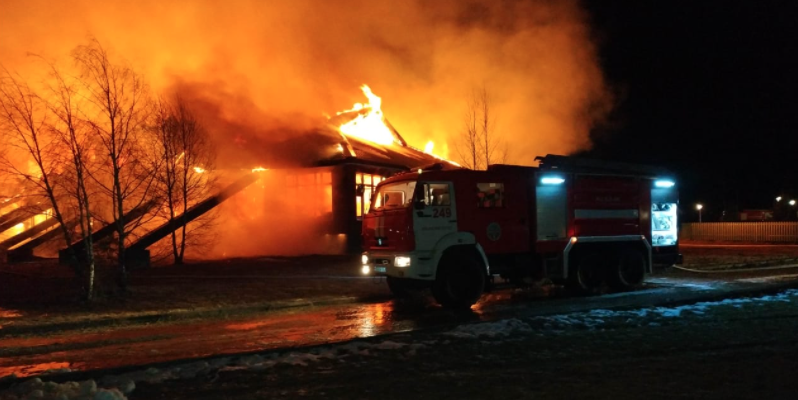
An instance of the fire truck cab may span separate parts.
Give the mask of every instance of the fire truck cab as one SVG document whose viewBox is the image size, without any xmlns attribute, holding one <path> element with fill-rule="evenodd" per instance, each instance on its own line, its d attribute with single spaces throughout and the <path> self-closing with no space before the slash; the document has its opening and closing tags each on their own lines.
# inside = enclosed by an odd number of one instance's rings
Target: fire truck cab
<svg viewBox="0 0 798 400">
<path fill-rule="evenodd" d="M 396 296 L 405 296 L 411 288 L 431 287 L 435 300 L 445 307 L 469 307 L 479 299 L 494 275 L 517 281 L 547 277 L 580 293 L 594 293 L 606 285 L 622 291 L 640 285 L 655 263 L 672 265 L 679 262 L 677 220 L 678 198 L 674 181 L 667 172 L 654 168 L 552 155 L 540 158 L 540 167 L 493 165 L 486 171 L 442 168 L 441 164 L 388 178 L 377 187 L 369 211 L 364 217 L 362 230 L 364 249 L 361 269 L 364 274 L 386 276 L 389 288 Z"/>
</svg>

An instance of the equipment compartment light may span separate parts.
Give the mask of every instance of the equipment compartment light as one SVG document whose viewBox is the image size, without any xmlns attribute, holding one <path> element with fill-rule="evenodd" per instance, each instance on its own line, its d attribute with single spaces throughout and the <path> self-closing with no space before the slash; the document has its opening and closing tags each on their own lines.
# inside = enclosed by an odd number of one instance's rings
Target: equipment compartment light
<svg viewBox="0 0 798 400">
<path fill-rule="evenodd" d="M 675 182 L 671 180 L 663 179 L 659 179 L 654 182 L 654 186 L 658 188 L 670 188 L 674 186 Z"/>
<path fill-rule="evenodd" d="M 364 254 L 361 255 L 361 261 L 363 265 L 368 264 L 369 259 L 368 255 Z"/>
<path fill-rule="evenodd" d="M 651 226 L 652 231 L 651 242 L 652 246 L 671 246 L 677 244 L 678 232 L 678 216 L 676 203 L 664 202 L 660 203 L 656 202 L 652 203 Z"/>
<path fill-rule="evenodd" d="M 545 176 L 541 178 L 540 182 L 545 185 L 557 185 L 561 184 L 565 182 L 565 179 L 561 177 L 557 176 Z"/>
<path fill-rule="evenodd" d="M 410 257 L 402 256 L 397 256 L 394 261 L 394 265 L 397 267 L 406 267 L 410 266 L 411 262 L 411 258 Z"/>
</svg>

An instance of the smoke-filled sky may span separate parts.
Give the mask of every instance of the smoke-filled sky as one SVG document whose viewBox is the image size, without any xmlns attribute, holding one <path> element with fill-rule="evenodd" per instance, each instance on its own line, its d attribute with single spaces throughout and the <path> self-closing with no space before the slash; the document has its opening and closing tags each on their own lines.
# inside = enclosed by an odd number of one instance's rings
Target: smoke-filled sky
<svg viewBox="0 0 798 400">
<path fill-rule="evenodd" d="M 351 107 L 353 103 L 366 101 L 358 87 L 367 83 L 382 100 L 386 116 L 410 144 L 423 148 L 427 140 L 435 140 L 437 153 L 454 157 L 452 147 L 463 124 L 466 103 L 474 89 L 484 86 L 491 95 L 497 134 L 512 143 L 509 162 L 532 164 L 535 155 L 566 153 L 589 147 L 588 132 L 609 111 L 611 101 L 590 35 L 589 17 L 577 1 L 385 1 L 363 0 L 329 1 L 294 0 L 250 1 L 245 0 L 91 1 L 6 0 L 0 4 L 0 61 L 5 67 L 25 73 L 31 60 L 27 52 L 66 60 L 71 49 L 94 36 L 116 56 L 123 58 L 146 76 L 156 93 L 168 90 L 179 84 L 218 106 L 223 117 L 244 125 L 256 125 L 268 120 L 299 121 L 298 114 L 317 117 Z"/>
</svg>

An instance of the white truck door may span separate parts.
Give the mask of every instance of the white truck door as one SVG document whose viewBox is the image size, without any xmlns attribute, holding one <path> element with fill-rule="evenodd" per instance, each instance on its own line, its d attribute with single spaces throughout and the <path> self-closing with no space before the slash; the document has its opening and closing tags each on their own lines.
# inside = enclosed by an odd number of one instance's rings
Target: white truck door
<svg viewBox="0 0 798 400">
<path fill-rule="evenodd" d="M 420 182 L 418 187 L 420 191 L 413 214 L 414 224 L 414 232 L 416 240 L 416 249 L 420 252 L 430 252 L 434 249 L 437 242 L 444 236 L 457 232 L 457 219 L 455 195 L 451 182 Z"/>
</svg>

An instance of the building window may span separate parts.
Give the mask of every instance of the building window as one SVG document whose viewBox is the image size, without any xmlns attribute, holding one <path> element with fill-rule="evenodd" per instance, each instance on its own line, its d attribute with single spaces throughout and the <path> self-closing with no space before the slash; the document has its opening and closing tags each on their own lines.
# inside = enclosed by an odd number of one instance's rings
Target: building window
<svg viewBox="0 0 798 400">
<path fill-rule="evenodd" d="M 356 187 L 363 186 L 363 193 L 362 197 L 359 193 L 356 197 L 356 215 L 358 219 L 362 219 L 362 216 L 368 213 L 370 207 L 372 195 L 376 187 L 385 177 L 378 175 L 363 173 L 356 173 Z"/>
<path fill-rule="evenodd" d="M 294 212 L 298 214 L 312 216 L 319 216 L 332 212 L 332 173 L 328 171 L 323 172 L 288 174 L 285 180 L 284 192 L 292 207 Z"/>
<path fill-rule="evenodd" d="M 478 208 L 499 208 L 504 207 L 504 183 L 478 183 L 477 186 Z"/>
</svg>

